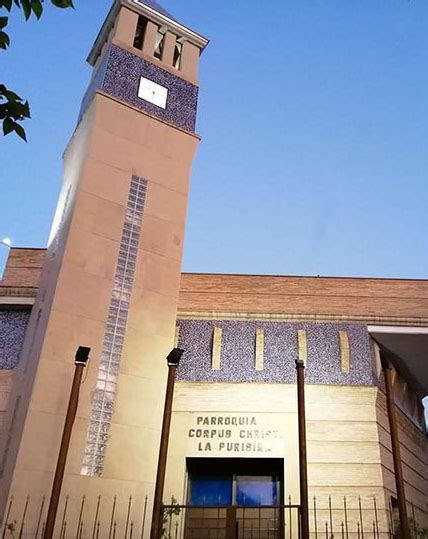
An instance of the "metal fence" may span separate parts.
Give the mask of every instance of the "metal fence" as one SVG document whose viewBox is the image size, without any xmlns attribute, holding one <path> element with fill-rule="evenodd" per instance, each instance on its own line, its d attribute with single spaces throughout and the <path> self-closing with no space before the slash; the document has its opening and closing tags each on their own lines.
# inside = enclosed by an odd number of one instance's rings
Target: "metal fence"
<svg viewBox="0 0 428 539">
<path fill-rule="evenodd" d="M 67 495 L 63 500 L 57 515 L 55 537 L 62 539 L 70 538 L 79 539 L 117 539 L 121 538 L 130 539 L 137 539 L 147 536 L 148 531 L 148 495 L 144 498 L 143 503 L 136 504 L 131 496 L 120 499 L 117 495 L 110 498 L 98 496 L 95 500 L 89 500 L 86 496 L 76 499 Z M 18 539 L 30 538 L 43 539 L 48 502 L 45 497 L 38 501 L 27 496 L 23 504 L 21 500 L 11 497 L 6 512 L 2 529 L 1 539 L 13 538 Z"/>
<path fill-rule="evenodd" d="M 238 506 L 199 507 L 170 505 L 164 507 L 163 529 L 162 535 L 168 539 L 178 539 L 182 537 L 189 539 L 278 539 L 286 536 L 290 538 L 299 536 L 299 506 L 295 505 L 250 507 Z"/>
<path fill-rule="evenodd" d="M 300 537 L 300 507 L 288 497 L 287 504 L 274 506 L 247 507 L 241 506 L 198 507 L 178 504 L 173 499 L 169 505 L 164 505 L 161 539 L 291 539 Z M 61 501 L 57 517 L 55 537 L 61 539 L 140 539 L 149 537 L 152 506 L 148 496 L 138 498 L 113 496 L 81 497 L 66 496 Z M 399 537 L 398 516 L 391 503 L 385 505 L 385 499 L 372 496 L 319 496 L 311 498 L 310 517 L 310 539 L 386 539 Z M 26 497 L 13 497 L 9 500 L 0 534 L 1 539 L 23 539 L 30 538 L 41 539 L 43 535 L 48 503 L 47 498 Z M 422 523 L 428 524 L 428 515 L 409 503 L 408 510 L 411 534 L 414 539 L 428 539 L 428 530 L 422 530 Z"/>
<path fill-rule="evenodd" d="M 162 535 L 166 539 L 290 539 L 300 537 L 300 506 L 293 503 L 290 497 L 287 505 L 250 507 L 245 506 L 200 507 L 172 504 L 164 506 Z M 366 497 L 358 496 L 340 497 L 320 496 L 312 498 L 309 514 L 311 539 L 359 539 L 400 538 L 397 512 L 390 503 L 386 507 L 383 497 L 380 505 L 375 496 Z M 409 503 L 409 521 L 412 537 L 416 539 L 428 539 L 428 531 L 419 525 L 414 505 Z M 426 513 L 423 520 L 427 522 Z"/>
</svg>

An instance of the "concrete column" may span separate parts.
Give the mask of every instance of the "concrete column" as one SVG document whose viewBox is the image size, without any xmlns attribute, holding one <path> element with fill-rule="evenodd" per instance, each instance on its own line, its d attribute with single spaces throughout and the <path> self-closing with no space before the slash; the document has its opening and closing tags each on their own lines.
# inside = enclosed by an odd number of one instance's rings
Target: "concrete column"
<svg viewBox="0 0 428 539">
<path fill-rule="evenodd" d="M 158 26 L 154 23 L 148 20 L 147 24 L 144 38 L 142 51 L 149 56 L 153 57 L 155 49 L 157 32 L 158 32 Z"/>
<path fill-rule="evenodd" d="M 167 65 L 172 67 L 173 63 L 174 52 L 177 36 L 170 32 L 166 32 L 164 39 L 163 51 L 162 58 L 162 62 Z"/>
<path fill-rule="evenodd" d="M 198 68 L 200 53 L 200 49 L 192 44 L 188 42 L 184 42 L 183 46 L 181 64 L 180 70 L 184 74 L 196 80 L 197 80 L 198 76 Z"/>
<path fill-rule="evenodd" d="M 119 13 L 117 23 L 115 34 L 115 38 L 120 41 L 129 46 L 133 46 L 135 36 L 138 20 L 138 14 L 124 7 L 122 7 Z"/>
</svg>

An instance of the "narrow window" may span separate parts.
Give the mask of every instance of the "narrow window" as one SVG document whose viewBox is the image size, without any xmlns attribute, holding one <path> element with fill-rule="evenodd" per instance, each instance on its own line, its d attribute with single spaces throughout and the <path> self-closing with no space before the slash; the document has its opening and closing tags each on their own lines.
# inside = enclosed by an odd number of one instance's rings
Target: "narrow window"
<svg viewBox="0 0 428 539">
<path fill-rule="evenodd" d="M 173 67 L 179 70 L 181 65 L 181 61 L 183 44 L 177 40 L 175 46 L 174 50 L 173 63 Z"/>
<path fill-rule="evenodd" d="M 159 31 L 158 31 L 156 39 L 154 57 L 160 60 L 162 59 L 163 48 L 164 42 L 164 34 Z"/>
<path fill-rule="evenodd" d="M 222 337 L 222 328 L 218 327 L 215 327 L 213 337 L 212 358 L 212 362 L 211 366 L 212 370 L 221 370 L 221 359 Z"/>
<path fill-rule="evenodd" d="M 347 331 L 339 331 L 339 344 L 341 359 L 341 369 L 344 374 L 349 374 L 350 370 L 350 347 L 348 335 Z"/>
<path fill-rule="evenodd" d="M 303 361 L 306 367 L 307 359 L 307 335 L 305 330 L 298 330 L 298 356 L 299 360 Z"/>
<path fill-rule="evenodd" d="M 264 367 L 264 329 L 256 329 L 256 333 L 255 354 L 255 371 L 263 371 Z"/>
<path fill-rule="evenodd" d="M 147 25 L 147 19 L 144 17 L 140 15 L 138 19 L 138 21 L 135 34 L 133 46 L 138 49 L 142 50 L 145 33 Z"/>
</svg>

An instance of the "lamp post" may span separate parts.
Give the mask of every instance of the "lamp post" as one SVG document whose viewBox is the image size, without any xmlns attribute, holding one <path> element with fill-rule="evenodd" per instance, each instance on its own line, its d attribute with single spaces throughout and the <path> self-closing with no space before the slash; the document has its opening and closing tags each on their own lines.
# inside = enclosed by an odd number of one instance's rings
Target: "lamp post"
<svg viewBox="0 0 428 539">
<path fill-rule="evenodd" d="M 12 247 L 12 240 L 9 238 L 5 238 L 1 240 L 0 244 L 3 245 L 9 249 Z"/>
<path fill-rule="evenodd" d="M 79 346 L 75 356 L 75 371 L 64 426 L 62 437 L 55 473 L 50 500 L 47 516 L 44 535 L 44 539 L 52 539 L 54 531 L 55 523 L 64 474 L 67 457 L 73 426 L 75 420 L 79 398 L 80 388 L 83 371 L 87 364 L 90 351 L 90 348 Z"/>
<path fill-rule="evenodd" d="M 400 448 L 397 420 L 395 410 L 394 395 L 391 372 L 391 367 L 389 362 L 385 355 L 381 354 L 381 362 L 384 375 L 386 399 L 391 441 L 395 480 L 396 485 L 401 533 L 400 535 L 402 539 L 410 539 L 411 535 L 408 521 L 406 503 Z"/>
<path fill-rule="evenodd" d="M 6 259 L 6 265 L 7 263 L 7 259 L 10 255 L 10 251 L 12 247 L 12 241 L 10 238 L 6 237 L 7 238 L 3 238 L 0 242 L 0 245 L 7 248 L 8 252 Z M 1 272 L 1 267 L 0 270 Z"/>
<path fill-rule="evenodd" d="M 150 539 L 159 539 L 161 530 L 161 515 L 165 477 L 169 439 L 174 388 L 177 368 L 182 355 L 184 351 L 175 347 L 167 356 L 168 376 L 162 426 L 158 463 L 155 489 L 153 511 L 152 518 Z"/>
<path fill-rule="evenodd" d="M 306 438 L 305 394 L 304 388 L 305 380 L 305 366 L 303 360 L 296 360 L 297 382 L 298 414 L 299 448 L 299 468 L 300 490 L 300 507 L 301 529 L 301 539 L 309 539 L 309 516 L 308 493 L 307 463 Z"/>
</svg>

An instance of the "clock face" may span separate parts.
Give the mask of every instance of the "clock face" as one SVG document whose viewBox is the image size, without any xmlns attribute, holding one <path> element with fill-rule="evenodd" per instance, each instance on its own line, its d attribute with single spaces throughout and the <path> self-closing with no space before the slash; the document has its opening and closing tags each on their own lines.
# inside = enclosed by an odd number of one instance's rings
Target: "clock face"
<svg viewBox="0 0 428 539">
<path fill-rule="evenodd" d="M 141 77 L 139 86 L 138 97 L 155 105 L 163 109 L 166 109 L 167 100 L 168 94 L 168 89 L 144 77 Z"/>
</svg>

